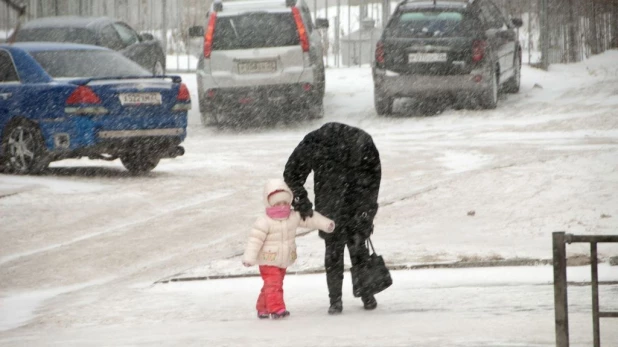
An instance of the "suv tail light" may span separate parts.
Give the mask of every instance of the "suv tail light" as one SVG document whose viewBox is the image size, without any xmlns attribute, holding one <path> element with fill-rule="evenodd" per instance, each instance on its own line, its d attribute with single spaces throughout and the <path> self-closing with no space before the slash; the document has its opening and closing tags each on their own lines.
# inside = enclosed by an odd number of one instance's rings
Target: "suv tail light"
<svg viewBox="0 0 618 347">
<path fill-rule="evenodd" d="M 206 32 L 204 38 L 204 57 L 209 59 L 212 51 L 214 33 L 216 22 L 217 17 L 216 12 L 212 12 L 214 13 L 211 13 Z"/>
<path fill-rule="evenodd" d="M 77 87 L 66 100 L 65 113 L 72 114 L 104 114 L 108 112 L 106 108 L 98 105 L 101 104 L 101 100 L 97 94 L 89 87 L 81 85 Z"/>
<path fill-rule="evenodd" d="M 296 7 L 292 7 L 292 12 L 295 20 L 300 41 L 303 52 L 308 52 L 309 50 L 309 41 L 306 29 L 301 16 L 299 9 Z"/>
<path fill-rule="evenodd" d="M 180 83 L 180 84 L 176 100 L 177 100 L 177 103 L 173 106 L 172 111 L 187 111 L 191 109 L 191 100 L 189 91 L 187 87 L 184 83 Z"/>
<path fill-rule="evenodd" d="M 385 62 L 384 45 L 382 41 L 378 41 L 376 45 L 375 56 L 375 61 L 377 65 L 383 65 Z"/>
<path fill-rule="evenodd" d="M 476 40 L 473 42 L 472 53 L 472 61 L 475 62 L 479 62 L 483 60 L 487 46 L 487 42 L 483 40 Z"/>
</svg>

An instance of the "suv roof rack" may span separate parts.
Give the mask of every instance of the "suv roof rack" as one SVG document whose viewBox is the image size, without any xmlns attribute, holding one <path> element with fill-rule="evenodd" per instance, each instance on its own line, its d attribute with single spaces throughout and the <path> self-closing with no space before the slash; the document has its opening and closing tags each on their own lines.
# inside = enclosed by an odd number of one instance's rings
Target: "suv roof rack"
<svg viewBox="0 0 618 347">
<path fill-rule="evenodd" d="M 439 0 L 405 0 L 401 3 L 405 4 L 419 2 L 433 2 L 434 5 L 437 5 L 437 1 Z M 454 2 L 459 2 L 471 4 L 476 0 L 443 0 L 441 1 Z"/>
<path fill-rule="evenodd" d="M 213 11 L 218 12 L 224 11 L 223 10 L 223 5 L 222 0 L 214 0 L 213 5 Z M 285 0 L 285 6 L 290 7 L 292 7 L 297 5 L 297 0 Z"/>
</svg>

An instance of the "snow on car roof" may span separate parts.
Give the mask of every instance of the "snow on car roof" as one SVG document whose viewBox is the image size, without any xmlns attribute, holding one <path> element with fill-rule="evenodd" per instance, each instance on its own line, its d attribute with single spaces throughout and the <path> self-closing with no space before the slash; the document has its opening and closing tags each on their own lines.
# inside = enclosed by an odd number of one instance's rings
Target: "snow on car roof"
<svg viewBox="0 0 618 347">
<path fill-rule="evenodd" d="M 70 43 L 44 42 L 22 42 L 24 43 L 4 44 L 0 44 L 0 48 L 8 48 L 13 47 L 22 49 L 28 52 L 50 51 L 71 50 L 110 50 L 103 47 L 97 46 L 80 44 Z"/>
<path fill-rule="evenodd" d="M 93 26 L 97 26 L 105 23 L 114 22 L 114 20 L 108 17 L 94 17 L 72 16 L 57 16 L 53 17 L 45 17 L 31 20 L 25 23 L 22 27 L 24 29 L 47 28 L 54 27 L 60 28 L 65 27 L 74 27 L 85 28 Z"/>
</svg>

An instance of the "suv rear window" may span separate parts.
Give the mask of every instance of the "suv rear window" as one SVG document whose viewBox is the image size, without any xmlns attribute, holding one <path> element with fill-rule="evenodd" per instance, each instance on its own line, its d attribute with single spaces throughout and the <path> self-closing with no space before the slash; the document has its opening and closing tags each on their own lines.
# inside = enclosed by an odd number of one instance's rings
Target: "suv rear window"
<svg viewBox="0 0 618 347">
<path fill-rule="evenodd" d="M 52 42 L 69 42 L 83 44 L 89 44 L 96 45 L 97 41 L 95 33 L 87 29 L 75 28 L 38 28 L 36 29 L 23 29 L 18 31 L 16 37 L 16 41 L 21 42 L 41 41 Z"/>
<path fill-rule="evenodd" d="M 429 37 L 452 37 L 464 35 L 474 27 L 473 23 L 468 13 L 454 10 L 420 10 L 422 11 L 405 12 L 401 13 L 398 17 L 394 18 L 387 29 L 386 35 L 392 37 L 408 38 Z"/>
<path fill-rule="evenodd" d="M 300 43 L 295 21 L 291 12 L 279 13 L 259 13 L 249 13 L 233 16 L 223 16 L 217 18 L 213 41 L 213 50 L 227 50 L 290 46 L 299 45 Z"/>
</svg>

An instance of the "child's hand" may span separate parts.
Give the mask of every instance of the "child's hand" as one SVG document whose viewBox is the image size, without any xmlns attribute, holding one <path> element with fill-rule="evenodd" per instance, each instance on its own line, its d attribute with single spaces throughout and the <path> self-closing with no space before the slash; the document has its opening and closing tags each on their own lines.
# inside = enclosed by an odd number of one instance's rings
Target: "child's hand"
<svg viewBox="0 0 618 347">
<path fill-rule="evenodd" d="M 249 267 L 253 265 L 253 264 L 250 263 L 245 261 L 242 261 L 242 263 L 245 267 Z"/>
<path fill-rule="evenodd" d="M 331 222 L 328 227 L 327 232 L 329 232 L 329 233 L 334 231 L 335 227 L 335 223 L 333 222 Z"/>
</svg>

